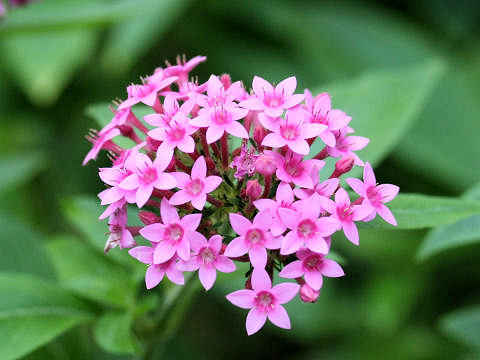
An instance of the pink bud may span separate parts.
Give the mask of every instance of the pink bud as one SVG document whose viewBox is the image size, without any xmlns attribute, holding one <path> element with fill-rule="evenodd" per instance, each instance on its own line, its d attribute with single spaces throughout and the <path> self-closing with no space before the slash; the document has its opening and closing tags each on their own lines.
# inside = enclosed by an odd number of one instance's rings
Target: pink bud
<svg viewBox="0 0 480 360">
<path fill-rule="evenodd" d="M 319 297 L 320 291 L 317 291 L 313 289 L 307 284 L 306 283 L 301 286 L 300 293 L 300 297 L 303 302 L 311 303 L 315 303 Z"/>
<path fill-rule="evenodd" d="M 231 83 L 231 79 L 230 75 L 226 74 L 222 74 L 220 78 L 220 80 L 226 90 L 227 89 L 230 87 Z"/>
<path fill-rule="evenodd" d="M 152 212 L 146 211 L 141 211 L 138 215 L 140 220 L 146 225 L 150 225 L 155 223 L 159 223 L 161 222 L 161 218 Z"/>
<path fill-rule="evenodd" d="M 246 194 L 251 201 L 257 200 L 260 196 L 261 195 L 263 190 L 261 185 L 259 184 L 257 180 L 249 180 L 246 185 Z"/>
<path fill-rule="evenodd" d="M 259 173 L 263 175 L 271 175 L 275 172 L 277 167 L 275 163 L 272 158 L 267 155 L 263 153 L 259 155 L 260 156 L 256 159 L 255 166 L 255 170 Z"/>
<path fill-rule="evenodd" d="M 257 144 L 260 145 L 267 134 L 266 130 L 260 125 L 255 127 L 253 137 Z"/>
<path fill-rule="evenodd" d="M 155 152 L 157 151 L 159 146 L 161 145 L 161 141 L 159 141 L 150 137 L 151 136 L 147 136 L 146 138 L 146 142 L 149 150 L 153 151 L 151 152 Z"/>
<path fill-rule="evenodd" d="M 341 159 L 337 161 L 335 165 L 335 169 L 330 178 L 337 178 L 346 173 L 350 171 L 353 167 L 355 159 L 352 157 L 347 157 Z"/>
</svg>

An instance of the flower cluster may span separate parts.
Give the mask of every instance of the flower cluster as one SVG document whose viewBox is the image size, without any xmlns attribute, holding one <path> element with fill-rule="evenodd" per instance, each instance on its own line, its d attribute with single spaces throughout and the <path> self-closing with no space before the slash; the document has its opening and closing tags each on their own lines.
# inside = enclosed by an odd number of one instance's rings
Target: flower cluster
<svg viewBox="0 0 480 360">
<path fill-rule="evenodd" d="M 109 218 L 110 235 L 104 251 L 115 247 L 130 248 L 129 254 L 148 266 L 145 277 L 147 289 L 153 288 L 166 276 L 172 283 L 184 285 L 184 272 L 197 271 L 201 283 L 207 291 L 214 285 L 218 272 L 230 273 L 236 270 L 235 262 L 248 262 L 250 266 L 245 287 L 228 295 L 227 299 L 236 306 L 249 309 L 246 324 L 248 335 L 257 332 L 268 319 L 280 328 L 290 328 L 290 320 L 283 305 L 298 294 L 303 302 L 316 302 L 325 277 L 339 277 L 345 275 L 340 265 L 327 257 L 332 243 L 331 235 L 342 230 L 347 239 L 358 246 L 359 240 L 356 222 L 372 220 L 377 215 L 396 226 L 395 218 L 385 205 L 397 195 L 399 188 L 391 184 L 378 185 L 371 167 L 355 154 L 369 143 L 367 138 L 352 135 L 351 118 L 342 111 L 332 108 L 330 96 L 325 92 L 314 97 L 308 90 L 296 94 L 297 80 L 292 76 L 274 85 L 258 76 L 254 76 L 251 93 L 239 82 L 232 82 L 229 75 L 212 76 L 203 84 L 189 78 L 189 72 L 207 58 L 198 56 L 188 61 L 179 58 L 177 64 L 158 69 L 139 84 L 127 86 L 127 100 L 114 104 L 112 121 L 100 131 L 92 131 L 87 138 L 94 144 L 83 163 L 95 158 L 101 149 L 109 151 L 112 167 L 99 169 L 99 175 L 107 188 L 99 194 L 101 204 L 107 206 L 100 218 Z M 339 177 L 350 171 L 354 165 L 365 167 L 363 181 L 355 178 L 345 180 L 358 196 L 354 201 L 340 183 Z M 141 209 L 139 216 L 145 226 L 140 228 L 128 226 L 128 210 L 132 205 Z M 334 172 L 321 175 L 327 157 L 336 159 Z M 133 110 L 141 103 L 149 109 L 149 114 L 139 120 Z M 124 149 L 114 141 L 120 135 L 133 141 L 131 148 Z M 272 287 L 275 271 L 281 279 L 294 279 L 296 282 L 282 282 Z M 134 239 L 137 235 L 146 238 L 148 245 L 138 247 Z"/>
</svg>

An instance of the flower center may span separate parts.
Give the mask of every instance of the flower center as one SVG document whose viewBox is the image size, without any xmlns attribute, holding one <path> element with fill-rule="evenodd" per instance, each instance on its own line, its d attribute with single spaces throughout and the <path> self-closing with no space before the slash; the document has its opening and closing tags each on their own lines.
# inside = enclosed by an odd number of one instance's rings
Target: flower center
<svg viewBox="0 0 480 360">
<path fill-rule="evenodd" d="M 230 122 L 230 116 L 228 112 L 223 107 L 219 107 L 221 108 L 215 109 L 214 118 L 215 119 L 213 119 L 216 124 L 221 125 L 226 124 Z"/>
<path fill-rule="evenodd" d="M 216 257 L 215 255 L 209 247 L 204 247 L 199 251 L 199 255 L 202 260 L 205 264 L 209 264 L 213 263 L 216 259 Z"/>
<path fill-rule="evenodd" d="M 306 220 L 301 221 L 297 228 L 298 235 L 304 238 L 310 238 L 312 237 L 316 234 L 317 228 L 314 222 L 308 219 L 304 219 Z"/>
<path fill-rule="evenodd" d="M 376 186 L 370 186 L 367 190 L 366 195 L 367 193 L 367 197 L 372 204 L 372 205 L 377 206 L 381 204 L 382 204 L 382 197 L 380 193 L 378 191 Z"/>
<path fill-rule="evenodd" d="M 264 239 L 264 235 L 262 230 L 258 229 L 250 229 L 246 234 L 246 240 L 252 245 L 254 245 L 258 243 L 262 243 Z"/>
<path fill-rule="evenodd" d="M 204 185 L 202 181 L 198 179 L 194 179 L 186 185 L 186 189 L 189 194 L 193 195 L 197 195 L 203 191 Z"/>
<path fill-rule="evenodd" d="M 339 218 L 340 219 L 349 222 L 351 222 L 353 217 L 353 210 L 351 206 L 349 205 L 345 205 L 338 208 L 337 209 L 337 214 Z"/>
<path fill-rule="evenodd" d="M 176 242 L 182 239 L 184 233 L 183 229 L 180 225 L 176 224 L 173 224 L 169 225 L 165 232 L 165 237 L 170 240 L 174 242 Z"/>
<path fill-rule="evenodd" d="M 261 308 L 261 310 L 267 310 L 267 308 L 273 308 L 273 304 L 275 300 L 274 295 L 267 291 L 261 291 L 256 295 L 255 300 L 256 306 Z"/>
<path fill-rule="evenodd" d="M 265 105 L 267 105 L 269 107 L 274 108 L 280 106 L 282 103 L 283 105 L 283 99 L 279 97 L 275 96 L 273 96 L 273 97 L 265 99 Z"/>
<path fill-rule="evenodd" d="M 290 176 L 295 177 L 302 175 L 304 168 L 302 164 L 297 161 L 293 160 L 289 160 L 284 163 L 284 169 Z"/>
<path fill-rule="evenodd" d="M 167 132 L 171 140 L 176 141 L 183 139 L 183 138 L 185 134 L 185 130 L 186 129 L 175 126 L 168 131 Z"/>
<path fill-rule="evenodd" d="M 140 180 L 145 184 L 149 184 L 153 182 L 157 179 L 157 171 L 153 168 L 148 168 L 139 175 Z"/>
<path fill-rule="evenodd" d="M 322 264 L 322 258 L 318 255 L 314 254 L 309 256 L 305 259 L 303 260 L 303 264 L 306 269 L 311 271 L 315 270 L 319 270 L 319 269 Z"/>
<path fill-rule="evenodd" d="M 283 138 L 284 138 L 287 140 L 295 140 L 298 136 L 299 134 L 297 126 L 287 125 L 285 126 L 281 126 L 280 128 L 280 132 Z"/>
</svg>

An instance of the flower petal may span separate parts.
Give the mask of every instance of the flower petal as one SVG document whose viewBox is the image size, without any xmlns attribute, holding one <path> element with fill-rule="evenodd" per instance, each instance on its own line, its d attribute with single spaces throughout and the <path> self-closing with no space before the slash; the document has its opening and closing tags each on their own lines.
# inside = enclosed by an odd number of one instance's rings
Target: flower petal
<svg viewBox="0 0 480 360">
<path fill-rule="evenodd" d="M 252 226 L 251 222 L 247 219 L 241 215 L 234 213 L 230 213 L 229 215 L 230 223 L 234 231 L 238 234 L 243 236 Z"/>
<path fill-rule="evenodd" d="M 278 327 L 286 329 L 290 329 L 291 325 L 289 317 L 284 307 L 280 305 L 276 304 L 273 309 L 267 313 L 268 318 L 272 323 Z"/>
<path fill-rule="evenodd" d="M 150 289 L 158 285 L 163 278 L 165 274 L 165 272 L 161 267 L 160 265 L 150 265 L 147 269 L 145 277 L 146 289 Z"/>
<path fill-rule="evenodd" d="M 154 250 L 152 247 L 148 246 L 139 246 L 129 250 L 128 253 L 139 261 L 146 264 L 152 264 L 153 262 L 153 254 Z"/>
<path fill-rule="evenodd" d="M 322 275 L 319 271 L 309 271 L 305 272 L 305 280 L 308 285 L 315 290 L 319 291 L 323 284 L 323 280 Z"/>
<path fill-rule="evenodd" d="M 201 157 L 198 157 L 193 166 L 191 170 L 191 178 L 193 179 L 197 179 L 201 180 L 205 179 L 207 171 L 205 158 L 203 156 L 199 156 Z"/>
<path fill-rule="evenodd" d="M 343 270 L 338 263 L 330 259 L 323 259 L 323 262 L 321 270 L 322 275 L 329 277 L 340 277 L 345 275 L 345 274 Z"/>
<path fill-rule="evenodd" d="M 252 273 L 251 280 L 252 287 L 254 291 L 257 291 L 270 290 L 271 288 L 272 283 L 270 278 L 267 272 L 262 268 L 254 268 Z"/>
<path fill-rule="evenodd" d="M 254 308 L 249 311 L 246 321 L 246 325 L 247 335 L 251 335 L 257 332 L 262 328 L 265 323 L 267 318 L 267 314 L 266 313 L 261 311 L 256 308 Z"/>
<path fill-rule="evenodd" d="M 279 274 L 280 277 L 289 278 L 291 279 L 296 278 L 303 276 L 304 272 L 302 265 L 302 262 L 297 260 L 292 262 L 288 264 L 283 268 Z"/>
<path fill-rule="evenodd" d="M 229 294 L 226 297 L 230 302 L 236 306 L 241 308 L 248 309 L 252 308 L 254 306 L 255 292 L 251 290 L 243 289 L 244 290 L 239 290 Z"/>
<path fill-rule="evenodd" d="M 202 266 L 199 270 L 199 277 L 200 281 L 204 287 L 207 291 L 212 287 L 216 279 L 216 271 L 214 267 L 210 267 Z"/>
</svg>

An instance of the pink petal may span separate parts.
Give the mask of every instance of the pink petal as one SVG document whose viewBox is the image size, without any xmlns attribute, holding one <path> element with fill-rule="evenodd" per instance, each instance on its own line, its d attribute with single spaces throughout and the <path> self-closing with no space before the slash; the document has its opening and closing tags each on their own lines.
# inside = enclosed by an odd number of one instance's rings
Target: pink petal
<svg viewBox="0 0 480 360">
<path fill-rule="evenodd" d="M 343 128 L 348 125 L 348 124 L 352 118 L 344 113 L 343 111 L 334 109 L 334 110 L 329 111 L 328 115 L 328 119 L 329 129 L 332 130 L 339 130 Z"/>
<path fill-rule="evenodd" d="M 171 172 L 173 173 L 169 173 L 176 179 L 177 183 L 177 187 L 181 189 L 184 189 L 186 186 L 191 180 L 190 176 L 187 174 L 183 172 Z"/>
<path fill-rule="evenodd" d="M 317 231 L 318 234 L 323 237 L 329 236 L 341 228 L 341 225 L 338 220 L 332 217 L 322 217 L 316 221 Z"/>
<path fill-rule="evenodd" d="M 272 285 L 271 280 L 267 272 L 262 268 L 254 268 L 253 272 L 252 273 L 251 281 L 252 287 L 254 291 L 270 290 Z"/>
<path fill-rule="evenodd" d="M 268 259 L 267 254 L 265 247 L 261 246 L 254 246 L 250 248 L 249 253 L 249 258 L 251 263 L 254 268 L 265 268 Z"/>
<path fill-rule="evenodd" d="M 287 144 L 287 141 L 278 133 L 270 133 L 265 136 L 265 137 L 262 142 L 262 146 L 268 146 L 274 148 L 278 148 L 282 147 Z"/>
<path fill-rule="evenodd" d="M 243 125 L 236 121 L 232 121 L 231 123 L 225 125 L 225 131 L 230 134 L 237 137 L 247 139 L 249 138 L 249 135 L 247 131 L 244 127 Z"/>
<path fill-rule="evenodd" d="M 284 307 L 278 304 L 274 306 L 273 310 L 272 310 L 267 313 L 268 317 L 268 318 L 272 323 L 278 327 L 286 329 L 290 329 L 291 327 L 290 320 L 286 311 Z"/>
<path fill-rule="evenodd" d="M 230 273 L 236 270 L 235 264 L 234 264 L 232 260 L 223 255 L 219 255 L 217 258 L 215 265 L 217 270 L 224 273 Z"/>
<path fill-rule="evenodd" d="M 294 298 L 298 292 L 300 288 L 301 287 L 297 284 L 293 283 L 281 283 L 273 287 L 271 291 L 278 303 L 283 304 L 288 302 Z"/>
<path fill-rule="evenodd" d="M 122 181 L 120 183 L 118 186 L 123 189 L 128 190 L 132 190 L 137 189 L 140 185 L 140 184 L 139 180 L 136 174 L 131 174 Z"/>
<path fill-rule="evenodd" d="M 190 136 L 185 136 L 183 140 L 177 144 L 178 148 L 182 151 L 186 153 L 193 153 L 195 150 L 195 143 L 192 137 Z"/>
<path fill-rule="evenodd" d="M 350 200 L 348 194 L 344 189 L 340 187 L 335 194 L 335 201 L 337 205 L 338 206 L 350 205 Z"/>
<path fill-rule="evenodd" d="M 369 205 L 355 205 L 352 207 L 353 213 L 353 219 L 354 221 L 358 221 L 362 220 L 368 216 L 372 211 L 372 207 Z"/>
<path fill-rule="evenodd" d="M 152 264 L 153 262 L 153 248 L 148 246 L 139 246 L 129 250 L 128 253 L 139 261 L 146 264 Z"/>
<path fill-rule="evenodd" d="M 207 200 L 207 196 L 205 193 L 201 193 L 196 196 L 191 198 L 191 203 L 194 208 L 201 211 L 205 205 L 205 204 Z"/>
<path fill-rule="evenodd" d="M 295 230 L 288 232 L 287 234 L 284 238 L 284 239 L 280 252 L 281 255 L 288 255 L 293 253 L 297 251 L 303 245 L 303 241 L 298 237 Z"/>
<path fill-rule="evenodd" d="M 220 251 L 222 247 L 222 236 L 218 235 L 213 235 L 208 241 L 208 245 L 214 252 L 218 254 Z"/>
<path fill-rule="evenodd" d="M 292 229 L 296 229 L 298 223 L 300 219 L 300 218 L 299 214 L 295 211 L 290 209 L 284 208 L 279 208 L 278 211 L 279 216 L 282 221 L 288 228 Z"/>
<path fill-rule="evenodd" d="M 327 93 L 321 93 L 315 97 L 314 102 L 315 103 L 314 110 L 315 113 L 320 112 L 322 109 L 324 114 L 325 113 L 330 110 L 331 110 L 331 102 L 330 95 Z"/>
<path fill-rule="evenodd" d="M 160 265 L 150 265 L 147 269 L 145 277 L 146 289 L 150 289 L 158 285 L 163 278 L 165 274 L 165 273 L 164 269 L 163 271 Z"/>
<path fill-rule="evenodd" d="M 328 213 L 333 214 L 337 213 L 336 212 L 336 206 L 335 202 L 327 198 L 323 197 L 320 198 L 320 203 L 323 209 L 325 209 Z"/>
<path fill-rule="evenodd" d="M 269 234 L 266 239 L 264 243 L 264 246 L 268 249 L 280 249 L 283 242 L 283 237 L 281 236 L 272 236 Z M 282 233 L 281 231 L 280 234 Z"/>
<path fill-rule="evenodd" d="M 304 272 L 302 265 L 302 262 L 297 260 L 292 262 L 288 264 L 283 268 L 279 274 L 279 276 L 286 278 L 291 278 L 289 279 L 297 278 L 303 276 Z"/>
<path fill-rule="evenodd" d="M 282 182 L 278 185 L 276 193 L 276 200 L 281 203 L 282 202 L 286 202 L 284 203 L 290 204 L 292 203 L 294 199 L 293 192 L 291 187 L 288 183 Z"/>
<path fill-rule="evenodd" d="M 334 147 L 336 143 L 336 141 L 335 137 L 332 133 L 331 131 L 325 131 L 320 134 L 319 135 L 320 139 L 328 146 L 330 147 Z"/>
<path fill-rule="evenodd" d="M 147 185 L 142 185 L 137 189 L 136 196 L 136 202 L 139 208 L 143 207 L 150 197 L 153 191 L 153 185 L 149 184 Z"/>
<path fill-rule="evenodd" d="M 287 144 L 290 149 L 294 152 L 301 155 L 308 155 L 310 151 L 310 148 L 307 141 L 303 139 L 296 139 L 298 140 L 288 142 Z"/>
<path fill-rule="evenodd" d="M 358 230 L 356 226 L 353 222 L 349 222 L 351 223 L 344 223 L 343 225 L 343 229 L 344 233 L 348 240 L 350 240 L 353 244 L 358 245 L 359 245 L 359 241 Z"/>
<path fill-rule="evenodd" d="M 366 187 L 363 182 L 358 179 L 354 178 L 348 178 L 346 181 L 348 184 L 356 193 L 365 198 L 366 197 Z"/>
<path fill-rule="evenodd" d="M 252 83 L 252 87 L 254 91 L 257 96 L 263 98 L 265 94 L 269 94 L 273 93 L 274 89 L 272 85 L 269 82 L 262 78 L 258 76 L 254 76 L 253 82 Z"/>
<path fill-rule="evenodd" d="M 163 237 L 165 227 L 164 225 L 159 223 L 155 223 L 155 224 L 148 225 L 143 228 L 139 231 L 142 236 L 149 240 L 153 242 L 159 242 Z"/>
<path fill-rule="evenodd" d="M 215 125 L 212 125 L 208 127 L 206 134 L 207 143 L 209 144 L 213 143 L 222 137 L 224 130 L 225 129 Z"/>
<path fill-rule="evenodd" d="M 230 258 L 235 257 L 243 256 L 245 254 L 249 251 L 249 248 L 245 241 L 244 237 L 240 237 L 233 239 L 227 246 L 224 253 L 224 254 Z"/>
<path fill-rule="evenodd" d="M 349 136 L 350 150 L 354 151 L 363 149 L 364 148 L 368 145 L 369 141 L 369 139 L 364 137 L 358 136 Z"/>
<path fill-rule="evenodd" d="M 255 293 L 254 291 L 245 289 L 243 290 L 239 290 L 229 294 L 226 297 L 231 303 L 238 307 L 246 309 L 250 309 L 250 308 L 254 307 Z"/>
<path fill-rule="evenodd" d="M 222 182 L 223 180 L 221 177 L 217 176 L 208 176 L 204 181 L 204 190 L 207 194 L 214 191 Z"/>
<path fill-rule="evenodd" d="M 304 240 L 305 244 L 308 248 L 314 252 L 322 254 L 327 254 L 329 251 L 329 247 L 327 243 L 323 237 L 317 236 L 318 237 L 307 238 Z"/>
<path fill-rule="evenodd" d="M 312 123 L 306 123 L 301 125 L 301 133 L 303 138 L 307 139 L 315 137 L 326 130 L 327 126 L 322 124 Z"/>
<path fill-rule="evenodd" d="M 366 162 L 364 166 L 364 170 L 363 175 L 365 186 L 367 188 L 371 186 L 376 186 L 376 179 L 372 168 L 370 164 L 371 163 Z"/>
<path fill-rule="evenodd" d="M 266 313 L 261 311 L 256 308 L 252 308 L 249 312 L 247 316 L 246 323 L 247 335 L 251 335 L 257 332 L 262 328 L 265 323 L 267 318 L 267 314 Z"/>
<path fill-rule="evenodd" d="M 171 259 L 174 255 L 176 251 L 176 249 L 164 241 L 162 241 L 155 247 L 153 259 L 155 264 L 160 264 L 165 262 Z"/>
<path fill-rule="evenodd" d="M 287 98 L 291 96 L 295 91 L 297 85 L 297 81 L 295 76 L 290 77 L 283 80 L 276 86 L 275 91 L 277 93 L 283 94 L 284 97 Z"/>
<path fill-rule="evenodd" d="M 284 107 L 281 107 L 279 106 L 274 108 L 268 107 L 267 106 L 264 110 L 265 114 L 273 118 L 276 118 L 282 116 L 284 111 Z"/>
<path fill-rule="evenodd" d="M 258 111 L 263 109 L 264 107 L 263 102 L 262 104 L 262 99 L 258 98 L 250 98 L 239 103 L 239 106 L 246 109 L 252 110 L 256 110 Z"/>
<path fill-rule="evenodd" d="M 196 255 L 192 255 L 188 261 L 186 261 L 181 260 L 177 263 L 177 267 L 180 271 L 185 272 L 183 271 L 192 272 L 198 270 L 200 266 Z"/>
<path fill-rule="evenodd" d="M 386 203 L 392 200 L 397 195 L 399 191 L 399 187 L 395 185 L 389 184 L 382 184 L 377 187 L 382 198 L 382 202 Z"/>
<path fill-rule="evenodd" d="M 168 225 L 172 223 L 178 223 L 180 220 L 177 212 L 175 208 L 170 204 L 166 198 L 163 198 L 161 203 L 160 210 L 162 220 L 165 225 Z"/>
<path fill-rule="evenodd" d="M 253 227 L 256 228 L 268 231 L 273 221 L 271 211 L 268 209 L 265 210 L 261 211 L 257 214 L 253 220 Z"/>
<path fill-rule="evenodd" d="M 304 217 L 313 220 L 318 218 L 321 212 L 320 197 L 317 193 L 313 193 L 308 199 L 302 200 L 302 206 L 300 207 L 300 211 Z"/>
<path fill-rule="evenodd" d="M 177 244 L 176 250 L 178 255 L 182 260 L 187 261 L 190 259 L 190 243 L 186 236 L 184 236 Z"/>
<path fill-rule="evenodd" d="M 331 277 L 340 277 L 344 275 L 345 275 L 343 270 L 338 263 L 330 259 L 323 259 L 323 263 L 322 265 L 321 272 L 324 276 Z"/>
<path fill-rule="evenodd" d="M 294 94 L 286 100 L 284 104 L 283 103 L 284 108 L 291 108 L 301 103 L 304 99 L 304 94 Z"/>
<path fill-rule="evenodd" d="M 378 208 L 376 209 L 379 215 L 387 222 L 395 226 L 397 226 L 397 223 L 395 218 L 391 211 L 384 205 L 383 204 Z"/>
<path fill-rule="evenodd" d="M 230 223 L 234 231 L 238 234 L 242 236 L 246 234 L 246 233 L 252 226 L 251 222 L 247 219 L 241 215 L 234 213 L 230 213 L 229 215 Z"/>
<path fill-rule="evenodd" d="M 207 112 L 205 113 L 200 115 L 193 119 L 191 119 L 189 123 L 194 126 L 199 127 L 207 127 L 211 125 L 212 121 L 209 113 Z"/>
<path fill-rule="evenodd" d="M 157 170 L 158 173 L 162 173 L 168 166 L 173 158 L 174 151 L 173 147 L 169 149 L 163 149 L 160 151 L 157 150 L 156 157 L 153 163 L 153 167 Z M 144 154 L 139 154 L 142 155 Z"/>
<path fill-rule="evenodd" d="M 200 156 L 195 162 L 191 170 L 191 178 L 193 179 L 197 179 L 201 180 L 205 179 L 207 171 L 206 164 L 206 162 L 203 156 Z"/>
<path fill-rule="evenodd" d="M 215 268 L 202 266 L 199 270 L 199 277 L 200 281 L 204 287 L 207 291 L 212 287 L 216 279 L 216 272 Z"/>
<path fill-rule="evenodd" d="M 323 279 L 321 273 L 317 271 L 309 271 L 305 272 L 305 280 L 309 286 L 318 291 L 322 287 L 323 283 Z"/>
<path fill-rule="evenodd" d="M 173 205 L 179 205 L 184 204 L 190 201 L 191 197 L 185 190 L 181 190 L 172 195 L 173 196 L 169 199 L 169 203 Z"/>
<path fill-rule="evenodd" d="M 187 236 L 192 250 L 197 253 L 202 247 L 204 247 L 208 246 L 208 243 L 206 239 L 201 233 L 194 231 L 189 231 L 186 236 Z"/>
<path fill-rule="evenodd" d="M 166 274 L 169 280 L 174 283 L 178 285 L 184 285 L 185 283 L 183 272 L 182 272 L 176 268 L 175 264 L 174 266 L 170 267 L 167 269 Z"/>
<path fill-rule="evenodd" d="M 165 190 L 174 188 L 178 185 L 175 179 L 171 174 L 165 173 L 161 173 L 159 174 L 158 175 L 157 180 L 155 183 L 155 188 L 162 190 Z"/>
</svg>

